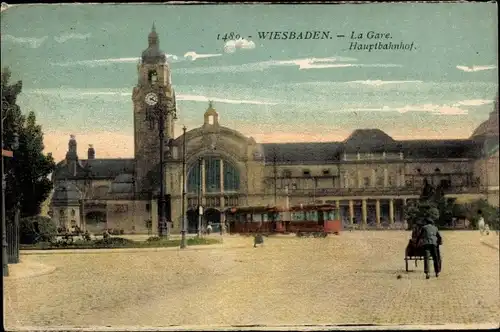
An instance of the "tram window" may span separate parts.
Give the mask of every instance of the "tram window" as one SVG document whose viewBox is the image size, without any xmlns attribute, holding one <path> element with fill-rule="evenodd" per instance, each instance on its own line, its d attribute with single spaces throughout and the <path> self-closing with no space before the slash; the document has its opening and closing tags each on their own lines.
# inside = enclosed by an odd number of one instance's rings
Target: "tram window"
<svg viewBox="0 0 500 332">
<path fill-rule="evenodd" d="M 266 214 L 262 214 L 262 220 L 263 222 L 267 222 L 268 220 L 268 215 Z"/>
<path fill-rule="evenodd" d="M 335 212 L 333 211 L 325 211 L 326 219 L 331 220 L 335 219 Z"/>
<path fill-rule="evenodd" d="M 310 211 L 306 212 L 306 220 L 311 221 L 317 221 L 318 219 L 318 215 L 317 211 Z"/>
<path fill-rule="evenodd" d="M 262 215 L 260 214 L 253 214 L 253 220 L 251 221 L 256 222 L 261 222 L 262 220 Z"/>
<path fill-rule="evenodd" d="M 297 221 L 303 221 L 304 219 L 304 212 L 295 212 L 293 213 L 292 214 L 292 220 Z"/>
</svg>

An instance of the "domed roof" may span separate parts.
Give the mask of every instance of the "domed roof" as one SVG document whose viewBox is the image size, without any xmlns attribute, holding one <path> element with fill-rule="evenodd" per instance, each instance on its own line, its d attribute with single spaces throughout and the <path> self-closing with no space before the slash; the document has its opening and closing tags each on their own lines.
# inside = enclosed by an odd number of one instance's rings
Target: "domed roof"
<svg viewBox="0 0 500 332">
<path fill-rule="evenodd" d="M 64 182 L 59 184 L 54 191 L 52 198 L 52 203 L 56 205 L 66 205 L 79 204 L 79 200 L 81 199 L 82 195 L 79 189 L 74 183 L 70 182 Z"/>
<path fill-rule="evenodd" d="M 471 138 L 482 136 L 483 137 L 499 136 L 499 123 L 498 96 L 495 102 L 494 110 L 490 114 L 489 118 L 478 126 L 478 127 L 473 133 Z"/>
<path fill-rule="evenodd" d="M 149 45 L 147 49 L 143 51 L 142 56 L 142 63 L 149 64 L 166 64 L 167 58 L 164 52 L 160 50 L 159 45 L 159 40 L 158 35 L 156 31 L 154 23 L 152 29 L 148 36 L 148 45 Z"/>
</svg>

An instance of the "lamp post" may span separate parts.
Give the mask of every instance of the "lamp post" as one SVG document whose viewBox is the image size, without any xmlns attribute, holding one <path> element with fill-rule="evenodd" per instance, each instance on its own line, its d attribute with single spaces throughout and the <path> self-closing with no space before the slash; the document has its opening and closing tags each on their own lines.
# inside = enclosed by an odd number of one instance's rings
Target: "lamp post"
<svg viewBox="0 0 500 332">
<path fill-rule="evenodd" d="M 187 244 L 186 237 L 187 228 L 185 208 L 186 185 L 186 130 L 187 130 L 186 126 L 183 126 L 183 142 L 182 173 L 182 218 L 181 241 L 180 248 L 186 248 Z"/>
<path fill-rule="evenodd" d="M 7 251 L 8 247 L 6 227 L 6 213 L 5 204 L 6 182 L 6 176 L 4 168 L 4 157 L 13 157 L 13 152 L 9 150 L 4 150 L 4 144 L 3 137 L 4 129 L 3 127 L 4 121 L 9 113 L 15 110 L 15 105 L 11 105 L 2 97 L 1 114 L 1 118 L 0 125 L 2 153 L 1 168 L 2 191 L 1 206 L 2 228 L 2 250 L 3 272 L 4 277 L 9 275 L 8 264 L 8 256 Z M 14 133 L 14 142 L 11 148 L 15 151 L 18 147 L 18 137 L 17 133 Z M 18 227 L 14 227 L 14 231 L 17 232 L 17 228 Z M 15 221 L 15 226 L 18 224 Z M 17 210 L 17 203 L 16 208 Z"/>
<path fill-rule="evenodd" d="M 169 234 L 169 225 L 166 220 L 165 205 L 165 162 L 164 157 L 165 149 L 165 116 L 173 114 L 175 117 L 176 111 L 175 96 L 169 97 L 165 95 L 164 86 L 158 85 L 155 90 L 146 94 L 145 101 L 148 106 L 148 114 L 147 116 L 149 121 L 157 121 L 159 130 L 160 152 L 160 187 L 158 229 L 158 233 L 159 237 L 164 236 L 164 231 L 167 238 Z"/>
<path fill-rule="evenodd" d="M 200 157 L 198 161 L 199 163 L 199 176 L 198 197 L 198 219 L 197 236 L 201 238 L 202 232 L 201 228 L 202 226 L 202 220 L 203 210 L 202 203 L 203 173 L 203 158 Z"/>
</svg>

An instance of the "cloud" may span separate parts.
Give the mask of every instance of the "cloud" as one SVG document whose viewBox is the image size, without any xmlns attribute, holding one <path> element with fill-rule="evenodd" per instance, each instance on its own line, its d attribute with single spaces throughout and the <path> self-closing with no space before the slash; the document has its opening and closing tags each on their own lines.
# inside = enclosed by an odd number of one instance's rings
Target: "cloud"
<svg viewBox="0 0 500 332">
<path fill-rule="evenodd" d="M 251 100 L 244 100 L 228 99 L 213 97 L 209 97 L 197 95 L 188 95 L 178 94 L 176 97 L 178 101 L 192 101 L 207 102 L 210 100 L 216 102 L 232 104 L 241 104 L 264 105 L 277 105 L 277 103 L 269 102 L 265 101 Z"/>
<path fill-rule="evenodd" d="M 460 101 L 454 104 L 453 106 L 457 107 L 460 106 L 479 106 L 487 104 L 493 103 L 493 100 L 485 100 L 478 99 L 474 100 L 466 100 Z"/>
<path fill-rule="evenodd" d="M 57 63 L 51 63 L 52 65 L 65 67 L 70 66 L 78 66 L 78 65 L 82 66 L 93 67 L 104 66 L 112 64 L 121 63 L 137 63 L 140 61 L 140 57 L 125 57 L 121 58 L 111 58 L 91 60 L 86 60 L 76 61 Z M 177 61 L 180 59 L 176 55 L 170 54 L 166 54 L 168 61 Z"/>
<path fill-rule="evenodd" d="M 340 68 L 355 67 L 402 67 L 401 65 L 393 64 L 370 64 L 348 63 L 337 63 L 340 62 L 346 62 L 348 61 L 353 62 L 357 59 L 350 58 L 338 57 L 331 57 L 329 58 L 308 58 L 291 60 L 281 61 L 277 61 L 275 65 L 294 65 L 299 67 L 299 70 L 310 69 Z"/>
<path fill-rule="evenodd" d="M 27 90 L 23 91 L 23 94 L 49 95 L 63 99 L 83 99 L 104 97 L 102 98 L 110 97 L 115 98 L 130 97 L 133 93 L 123 89 L 93 90 L 71 89 L 36 89 L 32 90 Z M 275 102 L 254 100 L 238 99 L 230 99 L 215 97 L 209 97 L 201 95 L 184 94 L 177 92 L 176 97 L 177 101 L 184 101 L 207 102 L 210 100 L 221 103 L 236 104 L 265 105 L 276 105 L 279 104 Z"/>
<path fill-rule="evenodd" d="M 32 37 L 17 37 L 10 35 L 3 35 L 2 37 L 2 41 L 4 40 L 12 42 L 17 44 L 26 45 L 31 48 L 39 48 L 48 38 L 48 36 L 46 36 L 38 38 Z"/>
<path fill-rule="evenodd" d="M 279 66 L 297 66 L 299 70 L 312 69 L 340 68 L 353 67 L 402 67 L 401 65 L 393 64 L 365 64 L 355 63 L 356 59 L 344 57 L 331 57 L 327 58 L 308 58 L 288 60 L 273 60 L 249 63 L 239 65 L 217 66 L 190 68 L 180 68 L 175 70 L 179 73 L 186 74 L 199 74 L 232 73 L 262 71 Z"/>
<path fill-rule="evenodd" d="M 345 83 L 350 84 L 360 84 L 374 86 L 379 86 L 391 84 L 399 84 L 418 83 L 423 83 L 423 81 L 416 80 L 402 81 L 393 81 L 373 80 L 359 80 L 355 81 L 349 81 Z"/>
<path fill-rule="evenodd" d="M 184 58 L 189 59 L 192 61 L 194 61 L 197 59 L 205 58 L 218 57 L 222 55 L 223 54 L 197 54 L 196 52 L 192 51 L 191 51 L 184 54 Z"/>
<path fill-rule="evenodd" d="M 245 39 L 240 38 L 236 40 L 231 40 L 227 41 L 224 45 L 224 52 L 229 53 L 233 53 L 237 50 L 241 49 L 242 50 L 246 50 L 255 49 L 256 45 L 253 41 L 249 41 Z"/>
<path fill-rule="evenodd" d="M 54 40 L 59 43 L 63 43 L 69 40 L 75 39 L 80 40 L 88 39 L 91 35 L 90 33 L 85 34 L 71 33 L 66 33 L 59 36 L 56 36 L 55 35 Z"/>
<path fill-rule="evenodd" d="M 417 112 L 423 112 L 432 114 L 437 115 L 464 115 L 468 114 L 468 111 L 453 105 L 422 104 L 424 105 L 406 105 L 401 107 L 391 106 L 386 106 L 375 108 L 361 108 L 343 109 L 335 112 L 397 112 L 401 114 Z"/>
<path fill-rule="evenodd" d="M 470 67 L 466 66 L 456 66 L 456 68 L 465 72 L 474 72 L 488 70 L 498 68 L 494 65 L 487 65 L 485 66 L 474 66 Z"/>
</svg>

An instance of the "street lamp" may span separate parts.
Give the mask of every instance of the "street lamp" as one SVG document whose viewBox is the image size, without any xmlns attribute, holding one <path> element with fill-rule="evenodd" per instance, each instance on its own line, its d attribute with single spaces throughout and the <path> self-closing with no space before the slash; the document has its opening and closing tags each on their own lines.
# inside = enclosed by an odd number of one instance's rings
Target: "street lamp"
<svg viewBox="0 0 500 332">
<path fill-rule="evenodd" d="M 160 192 L 159 203 L 160 207 L 159 212 L 158 233 L 159 237 L 163 237 L 165 228 L 165 236 L 169 237 L 169 225 L 166 220 L 165 205 L 165 163 L 164 159 L 165 137 L 165 116 L 172 115 L 175 120 L 176 111 L 175 94 L 171 97 L 165 96 L 164 87 L 159 85 L 154 89 L 145 95 L 145 101 L 148 106 L 147 111 L 147 117 L 151 124 L 157 120 L 159 132 L 160 149 Z"/>
<path fill-rule="evenodd" d="M 202 217 L 203 213 L 202 198 L 203 192 L 202 194 L 203 186 L 203 182 L 202 182 L 204 177 L 203 170 L 203 165 L 204 161 L 202 157 L 201 156 L 198 160 L 199 166 L 199 176 L 198 197 L 198 223 L 197 236 L 201 238 L 202 232 Z"/>
<path fill-rule="evenodd" d="M 182 173 L 182 217 L 181 242 L 180 247 L 181 249 L 186 248 L 187 244 L 186 237 L 186 227 L 187 229 L 186 220 L 185 206 L 186 186 L 186 130 L 187 130 L 186 126 L 183 126 L 183 142 Z"/>
<path fill-rule="evenodd" d="M 4 121 L 9 113 L 16 110 L 16 106 L 8 103 L 2 95 L 1 116 L 1 126 L 0 130 L 1 134 L 2 158 L 1 162 L 2 196 L 1 200 L 2 234 L 2 249 L 3 271 L 3 275 L 4 277 L 9 275 L 8 264 L 8 256 L 7 251 L 8 247 L 6 227 L 5 193 L 6 191 L 6 176 L 4 168 L 4 157 L 13 157 L 12 151 L 17 149 L 19 145 L 18 140 L 18 134 L 14 131 L 14 141 L 10 147 L 12 150 L 4 150 L 4 144 L 3 137 L 4 129 L 3 127 Z M 14 226 L 14 232 L 17 232 L 18 228 Z M 17 226 L 17 222 L 14 222 L 15 226 Z"/>
</svg>

